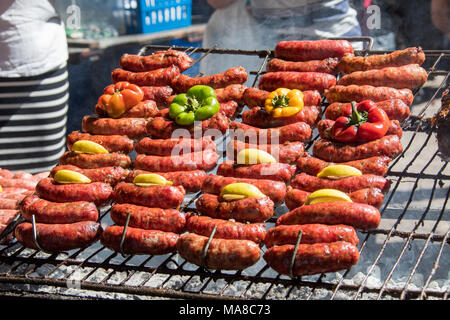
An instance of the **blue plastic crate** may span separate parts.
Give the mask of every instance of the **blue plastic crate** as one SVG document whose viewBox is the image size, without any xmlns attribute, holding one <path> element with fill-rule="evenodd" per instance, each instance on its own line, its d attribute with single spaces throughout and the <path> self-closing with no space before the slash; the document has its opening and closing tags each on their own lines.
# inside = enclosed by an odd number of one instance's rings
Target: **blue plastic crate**
<svg viewBox="0 0 450 320">
<path fill-rule="evenodd" d="M 123 0 L 123 5 L 125 24 L 127 34 L 146 33 L 151 33 L 159 31 L 169 30 L 192 25 L 191 24 L 192 0 Z"/>
</svg>

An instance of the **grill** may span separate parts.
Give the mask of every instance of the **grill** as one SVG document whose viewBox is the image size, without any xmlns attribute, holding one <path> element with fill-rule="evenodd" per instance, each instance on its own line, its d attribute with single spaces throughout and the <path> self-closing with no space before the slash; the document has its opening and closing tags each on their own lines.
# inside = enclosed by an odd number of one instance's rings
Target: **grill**
<svg viewBox="0 0 450 320">
<path fill-rule="evenodd" d="M 378 229 L 367 232 L 358 232 L 360 257 L 359 263 L 349 270 L 292 279 L 277 273 L 267 266 L 262 258 L 256 265 L 242 271 L 207 270 L 184 261 L 177 253 L 160 256 L 123 256 L 104 247 L 98 242 L 87 248 L 66 252 L 50 254 L 22 247 L 16 240 L 0 247 L 0 295 L 73 299 L 110 298 L 184 298 L 233 300 L 246 299 L 292 299 L 315 300 L 354 299 L 429 299 L 448 300 L 450 288 L 450 225 L 447 207 L 449 196 L 450 172 L 446 163 L 439 158 L 435 136 L 435 127 L 430 120 L 440 105 L 440 96 L 447 85 L 450 72 L 441 66 L 449 62 L 450 50 L 425 50 L 427 59 L 424 65 L 429 74 L 428 83 L 414 91 L 415 99 L 410 118 L 403 124 L 404 134 L 402 141 L 404 152 L 390 164 L 388 176 L 393 182 L 380 210 L 382 221 Z M 259 69 L 249 71 L 249 81 L 255 86 L 273 52 L 269 50 L 251 51 L 210 48 L 176 47 L 149 45 L 141 48 L 139 55 L 145 55 L 155 50 L 175 49 L 185 51 L 196 57 L 196 64 L 210 55 L 246 55 L 262 60 Z M 354 52 L 359 55 L 379 54 L 389 51 L 372 51 L 372 38 L 346 38 L 354 42 L 363 42 L 363 49 Z M 195 207 L 194 202 L 201 193 L 186 195 L 182 211 L 192 211 Z M 103 227 L 113 224 L 109 216 L 109 207 L 101 211 L 100 221 Z M 278 215 L 288 211 L 283 204 L 275 210 Z M 218 145 L 226 146 L 227 138 L 227 134 L 218 141 Z M 315 129 L 315 137 L 304 149 L 309 150 L 318 136 Z M 267 228 L 273 227 L 276 217 L 267 222 Z"/>
</svg>

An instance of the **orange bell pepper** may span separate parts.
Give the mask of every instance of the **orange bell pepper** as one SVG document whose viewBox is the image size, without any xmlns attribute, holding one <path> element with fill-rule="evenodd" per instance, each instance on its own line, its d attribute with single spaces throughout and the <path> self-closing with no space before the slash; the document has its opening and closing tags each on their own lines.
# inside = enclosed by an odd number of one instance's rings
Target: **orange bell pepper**
<svg viewBox="0 0 450 320">
<path fill-rule="evenodd" d="M 108 86 L 105 88 L 103 94 L 98 100 L 96 108 L 98 108 L 105 111 L 110 117 L 115 118 L 119 117 L 128 110 L 135 106 L 144 99 L 144 94 L 140 87 L 134 84 L 128 82 L 122 81 Z"/>
</svg>

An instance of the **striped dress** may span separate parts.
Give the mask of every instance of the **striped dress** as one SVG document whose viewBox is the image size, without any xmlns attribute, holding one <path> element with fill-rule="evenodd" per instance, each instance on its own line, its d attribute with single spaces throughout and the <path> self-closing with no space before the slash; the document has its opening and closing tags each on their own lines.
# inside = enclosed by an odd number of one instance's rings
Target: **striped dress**
<svg viewBox="0 0 450 320">
<path fill-rule="evenodd" d="M 68 73 L 65 65 L 61 68 L 36 76 L 13 78 L 0 78 L 0 168 L 8 169 L 14 171 L 22 170 L 34 173 L 50 170 L 57 163 L 60 156 L 64 153 L 69 92 Z"/>
</svg>

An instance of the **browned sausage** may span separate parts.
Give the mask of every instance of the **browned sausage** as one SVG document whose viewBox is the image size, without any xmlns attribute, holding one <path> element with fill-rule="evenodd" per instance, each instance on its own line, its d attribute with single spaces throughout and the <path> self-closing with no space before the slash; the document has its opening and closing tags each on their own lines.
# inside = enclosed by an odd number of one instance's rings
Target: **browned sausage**
<svg viewBox="0 0 450 320">
<path fill-rule="evenodd" d="M 233 219 L 242 222 L 251 222 L 255 223 L 260 222 L 264 222 L 273 216 L 274 204 L 270 197 L 260 198 L 251 197 L 233 201 L 225 201 L 220 198 L 220 196 L 205 193 L 195 202 L 198 212 L 213 218 L 224 219 Z"/>
<path fill-rule="evenodd" d="M 295 173 L 297 166 L 284 163 L 266 163 L 247 165 L 237 165 L 232 161 L 228 160 L 223 162 L 218 166 L 217 170 L 217 174 L 223 176 L 228 177 L 228 176 L 240 178 L 259 179 L 264 179 L 277 181 L 281 181 L 287 183 L 292 177 Z"/>
<path fill-rule="evenodd" d="M 269 72 L 285 71 L 308 72 L 314 72 L 334 74 L 336 73 L 336 67 L 340 59 L 334 58 L 329 58 L 321 60 L 299 61 L 289 61 L 276 58 L 272 58 L 267 64 L 266 71 Z"/>
<path fill-rule="evenodd" d="M 315 224 L 315 223 L 331 225 L 343 224 L 348 225 L 361 230 L 369 230 L 377 228 L 381 220 L 381 216 L 378 209 L 370 205 L 352 202 L 322 202 L 324 203 L 319 203 L 302 206 L 282 215 L 277 219 L 276 226 L 281 225 L 306 224 Z"/>
<path fill-rule="evenodd" d="M 383 204 L 384 198 L 384 194 L 380 189 L 376 188 L 366 188 L 357 190 L 347 194 L 353 202 L 362 203 L 368 204 L 378 208 Z M 290 210 L 292 210 L 305 204 L 311 192 L 306 191 L 288 186 L 287 189 L 285 200 L 286 207 Z"/>
<path fill-rule="evenodd" d="M 161 68 L 169 67 L 173 65 L 177 66 L 181 71 L 188 69 L 193 61 L 194 60 L 184 52 L 176 50 L 169 49 L 164 51 L 157 51 L 147 56 L 141 56 L 129 54 L 123 54 L 120 59 L 120 65 L 123 69 L 135 72 L 142 72 L 154 70 Z"/>
<path fill-rule="evenodd" d="M 109 184 L 113 186 L 120 182 L 125 180 L 129 174 L 129 170 L 125 169 L 121 167 L 103 167 L 91 169 L 84 169 L 71 165 L 61 165 L 59 166 L 55 166 L 50 173 L 50 177 L 54 177 L 55 173 L 60 170 L 69 170 L 81 173 L 87 177 L 93 182 L 101 182 Z"/>
<path fill-rule="evenodd" d="M 52 178 L 44 178 L 37 184 L 35 192 L 40 198 L 51 201 L 58 202 L 67 202 L 84 201 L 93 202 L 99 206 L 105 204 L 110 200 L 113 193 L 112 187 L 108 184 L 100 182 L 92 182 L 88 184 L 59 184 Z"/>
<path fill-rule="evenodd" d="M 289 244 L 295 244 L 300 231 L 302 231 L 301 238 L 301 244 L 326 243 L 330 243 L 338 241 L 344 241 L 356 245 L 359 243 L 358 237 L 353 227 L 345 225 L 335 225 L 313 224 L 304 224 L 302 225 L 280 225 L 269 229 L 266 234 L 264 241 L 265 246 L 268 248 L 275 246 Z"/>
<path fill-rule="evenodd" d="M 210 269 L 233 270 L 239 270 L 244 269 L 256 263 L 260 257 L 260 248 L 255 242 L 247 240 L 227 239 L 212 239 L 207 251 L 205 261 L 205 267 Z M 187 233 L 180 236 L 177 245 L 177 251 L 182 258 L 189 262 L 200 266 L 203 265 L 202 257 L 203 251 L 208 240 L 208 237 L 202 236 L 191 233 Z"/>
<path fill-rule="evenodd" d="M 316 90 L 323 94 L 324 90 L 336 85 L 336 77 L 330 74 L 324 73 L 312 72 L 279 71 L 281 72 L 269 72 L 262 75 L 257 86 L 262 90 L 273 91 L 279 88 L 298 89 L 303 91 L 308 90 Z"/>
<path fill-rule="evenodd" d="M 346 40 L 331 40 L 328 39 L 324 40 L 311 40 L 301 41 L 297 40 L 291 41 L 281 41 L 276 45 L 274 53 L 275 57 L 292 61 L 301 61 L 320 60 L 332 57 L 336 57 L 339 58 L 343 56 L 347 53 L 353 54 L 354 50 L 350 42 Z"/>
<path fill-rule="evenodd" d="M 217 98 L 219 102 L 226 102 L 231 100 L 235 101 L 240 104 L 244 103 L 243 102 L 243 94 L 247 87 L 245 85 L 241 84 L 232 84 L 222 88 L 217 88 L 215 91 Z"/>
<path fill-rule="evenodd" d="M 83 169 L 90 169 L 106 167 L 120 167 L 127 168 L 131 167 L 131 159 L 128 155 L 120 153 L 93 154 L 81 153 L 70 151 L 63 154 L 59 159 L 59 165 L 71 165 L 76 166 Z"/>
<path fill-rule="evenodd" d="M 99 214 L 96 206 L 93 202 L 81 201 L 61 203 L 49 201 L 40 198 L 36 195 L 30 195 L 23 199 L 20 205 L 20 211 L 25 220 L 32 222 L 32 215 L 34 215 L 36 222 L 52 224 L 63 224 L 84 221 L 97 221 Z"/>
<path fill-rule="evenodd" d="M 116 203 L 126 203 L 139 205 L 143 206 L 160 208 L 165 209 L 175 208 L 181 205 L 184 199 L 185 191 L 182 186 L 162 185 L 156 185 L 145 187 L 135 185 L 131 183 L 121 182 L 115 186 L 114 190 L 113 199 Z"/>
<path fill-rule="evenodd" d="M 234 121 L 230 123 L 230 129 L 235 130 L 230 133 L 231 137 L 246 142 L 244 139 L 249 139 L 249 143 L 270 144 L 281 144 L 286 142 L 295 141 L 305 142 L 310 140 L 312 133 L 311 127 L 306 122 L 298 122 L 276 128 L 262 129 Z"/>
<path fill-rule="evenodd" d="M 337 189 L 344 192 L 349 193 L 362 189 L 369 188 L 376 188 L 382 190 L 385 194 L 389 189 L 391 181 L 381 176 L 365 174 L 360 176 L 352 176 L 334 180 L 332 179 L 320 178 L 303 173 L 299 173 L 291 181 L 291 187 L 309 192 L 313 192 L 320 189 Z"/>
<path fill-rule="evenodd" d="M 403 149 L 401 142 L 397 135 L 388 135 L 376 140 L 367 142 L 350 144 L 346 144 L 334 142 L 324 139 L 320 139 L 315 142 L 313 148 L 313 153 L 317 158 L 331 162 L 345 162 L 369 158 L 375 156 L 387 156 L 391 158 L 395 158 L 402 153 Z"/>
<path fill-rule="evenodd" d="M 300 244 L 296 254 L 292 272 L 294 276 L 312 275 L 322 273 L 335 272 L 350 268 L 358 262 L 359 258 L 359 253 L 357 247 L 348 242 L 342 241 L 330 243 Z M 272 247 L 265 252 L 263 256 L 268 265 L 280 274 L 289 275 L 290 271 L 290 264 L 291 258 L 294 253 L 294 245 L 286 244 L 288 245 L 276 246 Z"/>
<path fill-rule="evenodd" d="M 413 89 L 420 87 L 427 81 L 428 76 L 426 70 L 417 64 L 411 64 L 398 67 L 389 67 L 365 71 L 357 71 L 343 76 L 336 84 L 345 86 L 352 85 L 369 85 L 377 87 L 390 87 L 400 89 L 408 88 Z"/>
<path fill-rule="evenodd" d="M 20 179 L 8 178 L 4 178 L 0 177 L 0 185 L 4 188 L 17 188 L 30 190 L 34 190 L 37 183 L 37 181 L 31 180 Z"/>
<path fill-rule="evenodd" d="M 216 165 L 219 157 L 215 150 L 209 150 L 208 150 L 173 156 L 158 156 L 139 154 L 135 159 L 134 164 L 134 168 L 148 171 L 159 172 L 181 171 L 198 170 L 203 170 L 208 171 L 213 169 Z"/>
<path fill-rule="evenodd" d="M 119 68 L 114 69 L 111 74 L 111 78 L 113 83 L 121 81 L 126 81 L 139 86 L 170 86 L 173 80 L 180 75 L 180 71 L 178 67 L 173 65 L 165 68 L 160 68 L 155 70 L 144 72 L 136 72 L 129 71 Z"/>
<path fill-rule="evenodd" d="M 152 139 L 147 137 L 142 139 L 135 145 L 135 149 L 137 153 L 142 154 L 161 156 L 180 155 L 195 152 L 207 150 L 215 150 L 216 148 L 215 144 L 210 137 L 206 137 L 199 139 L 184 138 L 172 139 Z"/>
<path fill-rule="evenodd" d="M 371 100 L 375 102 L 383 101 L 391 99 L 401 99 L 407 106 L 411 106 L 414 98 L 412 91 L 409 89 L 398 89 L 387 87 L 376 87 L 368 85 L 360 85 L 362 86 L 354 85 L 345 86 L 339 85 L 335 85 L 326 90 L 325 91 L 325 96 L 328 102 L 328 103 L 341 102 L 351 102 L 353 101 L 360 102 L 364 100 Z"/>
<path fill-rule="evenodd" d="M 264 240 L 266 233 L 265 224 L 261 223 L 242 223 L 229 220 L 216 219 L 206 216 L 191 215 L 188 219 L 186 225 L 186 229 L 190 232 L 208 237 L 209 237 L 215 226 L 217 226 L 217 228 L 213 238 L 226 239 L 234 239 L 249 240 L 258 243 L 262 242 Z"/>
<path fill-rule="evenodd" d="M 202 185 L 207 176 L 206 172 L 202 170 L 191 170 L 189 171 L 182 171 L 160 172 L 152 172 L 162 176 L 173 183 L 174 186 L 182 186 L 188 192 L 196 192 L 201 190 Z M 147 171 L 143 170 L 134 170 L 126 177 L 126 182 L 132 182 L 137 175 L 151 172 Z"/>
<path fill-rule="evenodd" d="M 381 69 L 387 67 L 393 67 L 411 64 L 416 64 L 421 65 L 425 60 L 425 55 L 421 47 L 410 47 L 403 50 L 398 50 L 385 54 L 375 54 L 364 57 L 362 56 L 355 56 L 352 54 L 345 54 L 340 60 L 339 64 L 337 65 L 337 69 L 343 73 L 351 73 L 357 71 L 363 71 L 377 69 Z"/>
<path fill-rule="evenodd" d="M 147 230 L 138 228 L 128 227 L 123 245 L 123 254 L 134 254 L 138 255 L 142 254 L 151 255 L 158 255 L 165 254 L 176 251 L 176 246 L 179 236 L 175 233 L 156 230 Z M 102 245 L 116 252 L 120 252 L 120 243 L 122 238 L 124 226 L 108 226 L 103 232 L 100 240 L 101 240 Z"/>
<path fill-rule="evenodd" d="M 141 86 L 141 88 L 144 94 L 144 100 L 150 100 L 155 101 L 156 104 L 159 109 L 169 107 L 170 103 L 169 104 L 169 99 L 173 94 L 173 89 L 169 86 Z"/>
<path fill-rule="evenodd" d="M 67 224 L 48 224 L 36 223 L 37 237 L 39 245 L 46 251 L 52 252 L 65 251 L 86 247 L 97 241 L 101 237 L 102 229 L 100 223 L 89 221 L 85 221 Z M 38 250 L 38 249 L 33 240 L 33 230 L 32 223 L 25 222 L 18 225 L 15 230 L 15 236 L 19 243 L 26 247 Z"/>
<path fill-rule="evenodd" d="M 159 230 L 169 232 L 179 233 L 183 231 L 186 223 L 185 215 L 179 211 L 174 209 L 169 209 L 153 208 L 124 203 L 126 204 L 115 204 L 111 209 L 111 219 L 118 225 L 124 226 L 129 212 L 130 214 L 129 226 L 132 227 L 150 230 Z"/>
<path fill-rule="evenodd" d="M 83 140 L 87 140 L 92 141 L 101 145 L 110 152 L 119 152 L 127 154 L 131 153 L 133 146 L 133 141 L 127 137 L 122 135 L 93 135 L 86 133 L 82 133 L 78 131 L 74 131 L 67 136 L 67 148 L 71 151 L 72 146 L 76 141 Z"/>
<path fill-rule="evenodd" d="M 370 174 L 382 176 L 386 176 L 388 169 L 388 164 L 392 159 L 386 156 L 373 156 L 375 157 L 366 158 L 364 159 L 340 163 L 340 164 L 354 167 L 361 171 L 364 174 Z M 328 166 L 333 165 L 334 163 L 325 161 L 318 158 L 312 157 L 301 157 L 297 159 L 296 164 L 300 172 L 315 176 L 322 170 Z"/>
<path fill-rule="evenodd" d="M 304 147 L 302 142 L 286 142 L 282 144 L 252 144 L 246 143 L 236 140 L 231 140 L 227 145 L 227 155 L 230 160 L 235 160 L 239 151 L 250 148 L 253 149 L 259 149 L 269 153 L 280 163 L 294 163 L 298 158 L 303 156 L 304 152 Z"/>
<path fill-rule="evenodd" d="M 212 194 L 219 195 L 224 187 L 229 184 L 238 182 L 249 183 L 256 186 L 261 192 L 267 196 L 276 204 L 277 204 L 284 199 L 286 192 L 286 186 L 283 182 L 263 179 L 251 179 L 228 177 L 219 176 L 219 175 L 210 174 L 206 178 L 203 183 L 202 188 L 202 193 L 208 193 Z"/>
<path fill-rule="evenodd" d="M 89 133 L 93 135 L 121 135 L 126 136 L 131 139 L 139 139 L 147 135 L 146 128 L 147 120 L 144 118 L 121 118 L 117 119 L 109 118 L 99 118 L 96 116 L 91 115 L 83 116 L 82 123 L 82 128 L 83 132 Z"/>
<path fill-rule="evenodd" d="M 192 87 L 196 85 L 206 85 L 216 89 L 220 88 L 224 88 L 232 84 L 242 84 L 246 82 L 248 77 L 247 71 L 242 67 L 234 67 L 228 69 L 222 73 L 206 76 L 198 77 L 192 77 L 182 74 L 181 74 L 173 81 L 172 86 L 177 92 L 184 93 L 188 91 Z"/>
</svg>

